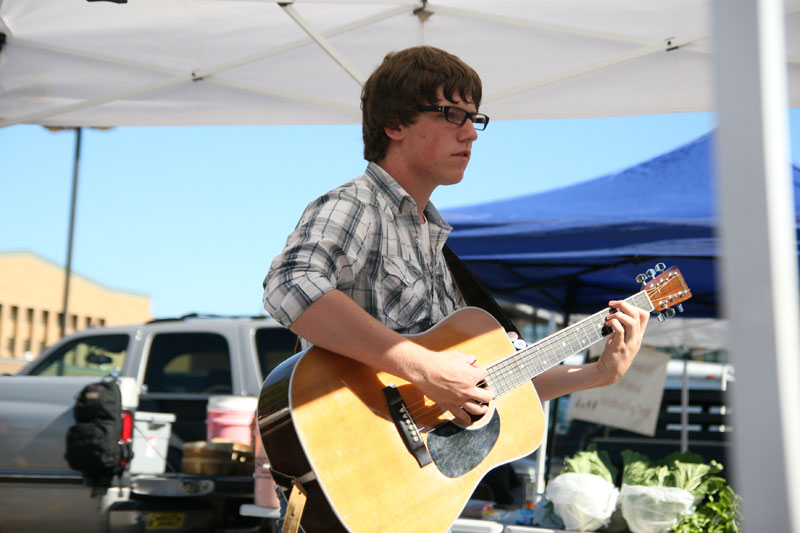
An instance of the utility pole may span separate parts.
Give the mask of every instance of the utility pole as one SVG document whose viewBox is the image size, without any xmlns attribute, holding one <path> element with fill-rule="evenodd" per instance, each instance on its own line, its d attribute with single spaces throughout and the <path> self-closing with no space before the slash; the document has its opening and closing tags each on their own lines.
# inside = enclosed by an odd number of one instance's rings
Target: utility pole
<svg viewBox="0 0 800 533">
<path fill-rule="evenodd" d="M 68 238 L 63 303 L 63 308 L 61 320 L 61 337 L 65 336 L 67 327 L 69 310 L 69 296 L 70 288 L 73 241 L 79 170 L 81 146 L 82 128 L 75 128 L 76 136 L 73 175 L 69 221 Z"/>
</svg>

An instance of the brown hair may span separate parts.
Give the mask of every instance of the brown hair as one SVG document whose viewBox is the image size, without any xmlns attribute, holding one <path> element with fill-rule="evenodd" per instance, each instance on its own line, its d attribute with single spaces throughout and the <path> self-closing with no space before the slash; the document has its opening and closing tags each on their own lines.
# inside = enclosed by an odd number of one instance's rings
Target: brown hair
<svg viewBox="0 0 800 533">
<path fill-rule="evenodd" d="M 388 126 L 412 124 L 419 114 L 417 105 L 436 105 L 438 101 L 437 91 L 440 87 L 445 98 L 452 102 L 456 92 L 463 100 L 470 100 L 479 108 L 482 95 L 482 86 L 480 78 L 476 72 L 456 56 L 440 49 L 428 46 L 419 46 L 387 54 L 382 63 L 372 74 L 364 85 L 361 98 L 362 120 L 362 131 L 364 143 L 364 157 L 367 161 L 378 162 L 385 157 L 389 144 L 384 128 Z"/>
</svg>

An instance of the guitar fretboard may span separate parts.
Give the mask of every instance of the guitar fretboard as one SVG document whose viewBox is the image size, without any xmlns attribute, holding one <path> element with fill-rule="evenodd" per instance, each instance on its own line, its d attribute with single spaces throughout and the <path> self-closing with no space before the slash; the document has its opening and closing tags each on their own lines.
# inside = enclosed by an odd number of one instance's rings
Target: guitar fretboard
<svg viewBox="0 0 800 533">
<path fill-rule="evenodd" d="M 493 390 L 496 397 L 500 396 L 590 346 L 603 339 L 606 316 L 612 311 L 608 307 L 511 355 L 489 366 L 486 382 Z M 653 311 L 654 307 L 647 295 L 645 290 L 626 299 L 627 302 L 648 312 Z"/>
</svg>

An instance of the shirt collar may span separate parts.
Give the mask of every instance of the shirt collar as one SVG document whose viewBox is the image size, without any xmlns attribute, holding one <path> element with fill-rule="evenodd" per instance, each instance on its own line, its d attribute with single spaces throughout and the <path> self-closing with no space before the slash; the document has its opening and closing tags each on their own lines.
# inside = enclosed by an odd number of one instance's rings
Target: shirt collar
<svg viewBox="0 0 800 533">
<path fill-rule="evenodd" d="M 370 161 L 366 170 L 366 174 L 371 177 L 378 187 L 386 196 L 398 212 L 400 212 L 402 204 L 407 201 L 411 203 L 415 211 L 416 209 L 416 204 L 414 200 L 406 191 L 392 176 L 376 163 Z M 423 211 L 428 222 L 440 227 L 449 233 L 452 228 L 444 219 L 430 200 Z"/>
</svg>

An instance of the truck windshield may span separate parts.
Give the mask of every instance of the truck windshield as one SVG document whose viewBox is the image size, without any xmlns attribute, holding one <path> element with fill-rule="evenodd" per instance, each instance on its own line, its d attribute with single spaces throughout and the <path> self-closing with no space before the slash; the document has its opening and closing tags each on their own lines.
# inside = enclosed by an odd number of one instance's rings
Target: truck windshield
<svg viewBox="0 0 800 533">
<path fill-rule="evenodd" d="M 29 375 L 56 376 L 102 376 L 121 371 L 127 354 L 129 342 L 129 334 L 109 334 L 81 337 L 70 341 L 57 348 L 49 354 L 31 371 Z"/>
</svg>

